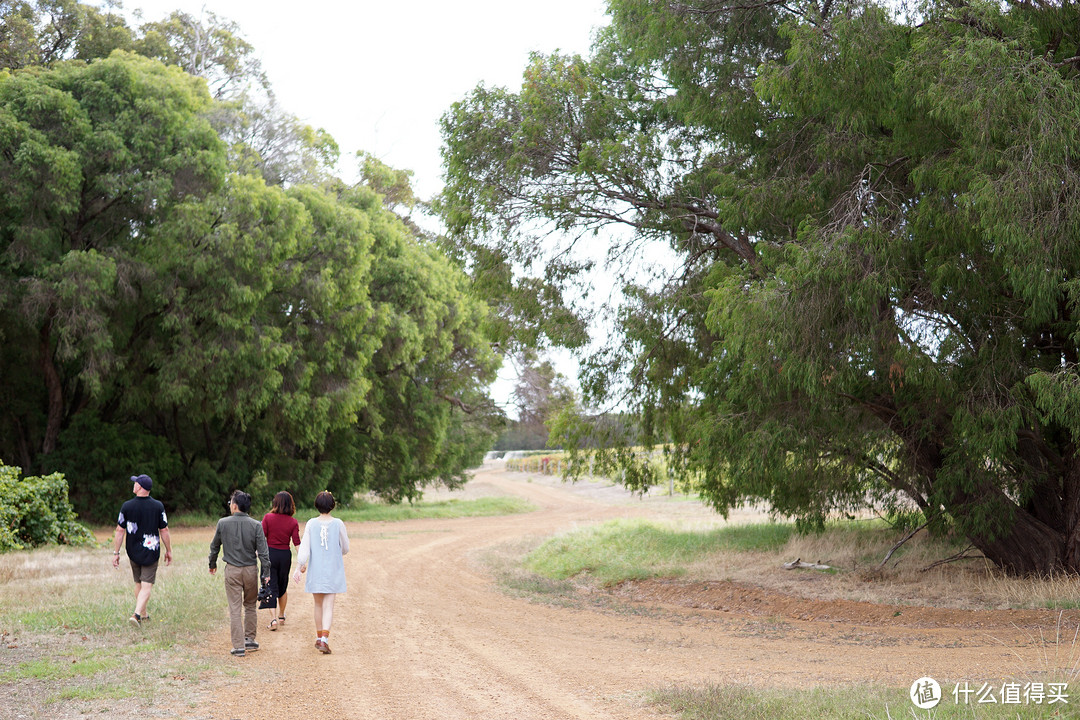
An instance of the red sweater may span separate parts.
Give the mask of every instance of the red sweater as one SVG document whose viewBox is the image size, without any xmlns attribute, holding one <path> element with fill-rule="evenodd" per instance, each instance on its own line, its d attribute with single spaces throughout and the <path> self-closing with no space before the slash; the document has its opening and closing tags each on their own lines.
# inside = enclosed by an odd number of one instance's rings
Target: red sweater
<svg viewBox="0 0 1080 720">
<path fill-rule="evenodd" d="M 263 516 L 262 525 L 268 547 L 281 550 L 290 550 L 290 539 L 294 545 L 299 547 L 300 543 L 299 528 L 298 522 L 293 516 L 270 512 Z"/>
</svg>

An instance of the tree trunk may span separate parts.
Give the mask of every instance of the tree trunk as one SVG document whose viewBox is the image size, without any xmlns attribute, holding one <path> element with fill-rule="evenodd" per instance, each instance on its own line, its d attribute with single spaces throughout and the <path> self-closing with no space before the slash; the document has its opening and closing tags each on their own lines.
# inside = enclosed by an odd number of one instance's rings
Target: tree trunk
<svg viewBox="0 0 1080 720">
<path fill-rule="evenodd" d="M 63 414 L 63 396 L 61 379 L 52 358 L 51 343 L 51 321 L 47 321 L 41 328 L 40 337 L 41 366 L 46 385 L 48 399 L 46 429 L 42 446 L 42 454 L 47 455 L 54 451 L 60 431 Z"/>
<path fill-rule="evenodd" d="M 1070 556 L 1075 557 L 1076 552 L 1069 553 L 1065 541 L 1067 535 L 1039 521 L 1026 512 L 1018 509 L 1012 525 L 1006 534 L 991 539 L 987 536 L 968 535 L 971 541 L 988 559 L 1010 574 L 1046 576 L 1055 574 L 1080 572 L 1080 566 L 1070 560 Z"/>
<path fill-rule="evenodd" d="M 1065 531 L 1065 564 L 1076 572 L 1080 572 L 1080 460 L 1074 452 L 1065 462 L 1065 470 L 1062 474 L 1063 500 Z"/>
<path fill-rule="evenodd" d="M 1060 457 L 1060 473 L 1050 475 L 1048 479 L 1036 487 L 1036 493 L 1024 507 L 1015 505 L 1005 494 L 993 489 L 984 489 L 982 501 L 994 495 L 1004 511 L 1012 511 L 1013 523 L 1002 536 L 991 540 L 988 536 L 976 537 L 969 535 L 969 539 L 991 560 L 1007 572 L 1025 575 L 1080 574 L 1080 459 L 1071 452 Z M 966 502 L 973 502 L 973 498 L 967 497 Z"/>
<path fill-rule="evenodd" d="M 970 531 L 966 536 L 989 560 L 1006 572 L 1016 575 L 1044 575 L 1080 572 L 1080 470 L 1063 474 L 1060 484 L 1050 483 L 1064 490 L 1063 497 L 1052 498 L 1052 492 L 1044 492 L 1045 497 L 1031 499 L 1044 504 L 1031 512 L 1017 505 L 1001 488 L 990 485 L 974 491 L 952 490 L 945 501 L 945 511 L 957 519 L 963 519 L 973 513 L 986 514 L 988 503 L 992 505 L 991 513 L 1011 513 L 1013 522 L 999 533 Z M 938 470 L 944 460 L 940 443 L 926 442 L 913 426 L 899 423 L 898 416 L 886 412 L 891 410 L 889 401 L 878 401 L 874 407 L 883 409 L 876 415 L 886 420 L 890 428 L 900 436 L 909 450 L 913 465 L 931 488 L 938 480 Z M 946 432 L 942 428 L 937 437 L 944 437 Z"/>
<path fill-rule="evenodd" d="M 26 427 L 21 418 L 15 417 L 15 424 L 17 436 L 18 450 L 22 469 L 25 474 L 31 474 L 33 470 L 33 455 L 31 449 L 31 444 Z"/>
</svg>

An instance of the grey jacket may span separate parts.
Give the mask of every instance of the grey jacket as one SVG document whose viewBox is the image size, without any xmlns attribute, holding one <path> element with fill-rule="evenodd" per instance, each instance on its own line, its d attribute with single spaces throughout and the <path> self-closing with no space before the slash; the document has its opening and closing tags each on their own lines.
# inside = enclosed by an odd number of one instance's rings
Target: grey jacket
<svg viewBox="0 0 1080 720">
<path fill-rule="evenodd" d="M 260 576 L 265 580 L 270 574 L 270 566 L 268 548 L 261 524 L 246 513 L 239 512 L 218 521 L 214 537 L 210 545 L 209 568 L 216 570 L 219 548 L 222 552 L 223 559 L 226 564 L 239 567 L 255 565 L 257 560 L 261 568 Z"/>
</svg>

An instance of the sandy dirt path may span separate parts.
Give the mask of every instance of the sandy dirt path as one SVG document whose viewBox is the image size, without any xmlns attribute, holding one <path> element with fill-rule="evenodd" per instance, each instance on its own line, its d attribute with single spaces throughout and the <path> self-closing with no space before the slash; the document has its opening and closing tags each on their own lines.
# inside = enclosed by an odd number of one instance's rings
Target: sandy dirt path
<svg viewBox="0 0 1080 720">
<path fill-rule="evenodd" d="M 644 690 L 669 686 L 735 682 L 767 687 L 804 687 L 861 683 L 906 687 L 923 675 L 951 681 L 1028 678 L 1068 659 L 1049 657 L 1037 639 L 1042 615 L 1032 614 L 1030 624 L 1021 627 L 1008 614 L 972 622 L 970 614 L 938 615 L 933 622 L 894 624 L 882 619 L 863 621 L 858 608 L 820 610 L 813 602 L 788 599 L 793 613 L 764 615 L 741 603 L 738 586 L 699 584 L 678 596 L 665 595 L 662 584 L 632 586 L 617 595 L 616 605 L 557 607 L 514 597 L 501 590 L 482 560 L 486 550 L 529 537 L 542 537 L 605 519 L 686 512 L 688 524 L 706 516 L 691 503 L 615 502 L 485 466 L 469 484 L 489 493 L 524 496 L 540 509 L 516 516 L 350 524 L 351 551 L 345 560 L 350 592 L 337 598 L 329 656 L 315 651 L 311 596 L 291 587 L 287 624 L 275 633 L 260 628 L 261 650 L 241 660 L 228 657 L 228 629 L 210 637 L 205 649 L 210 662 L 237 665 L 236 681 L 209 696 L 188 716 L 218 720 L 263 717 L 319 717 L 347 720 L 549 719 L 628 720 L 660 716 L 643 698 Z M 730 601 L 725 605 L 700 600 L 720 589 Z"/>
</svg>

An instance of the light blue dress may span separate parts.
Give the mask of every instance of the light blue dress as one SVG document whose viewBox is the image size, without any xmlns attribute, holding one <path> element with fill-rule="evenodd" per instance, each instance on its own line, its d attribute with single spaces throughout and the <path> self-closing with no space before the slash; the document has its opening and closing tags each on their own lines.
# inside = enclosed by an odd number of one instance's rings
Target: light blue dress
<svg viewBox="0 0 1080 720">
<path fill-rule="evenodd" d="M 316 517 L 306 523 L 298 554 L 298 565 L 307 564 L 305 590 L 309 593 L 343 593 L 347 590 L 343 557 L 349 550 L 349 543 L 343 522 L 337 518 L 326 520 Z"/>
</svg>

